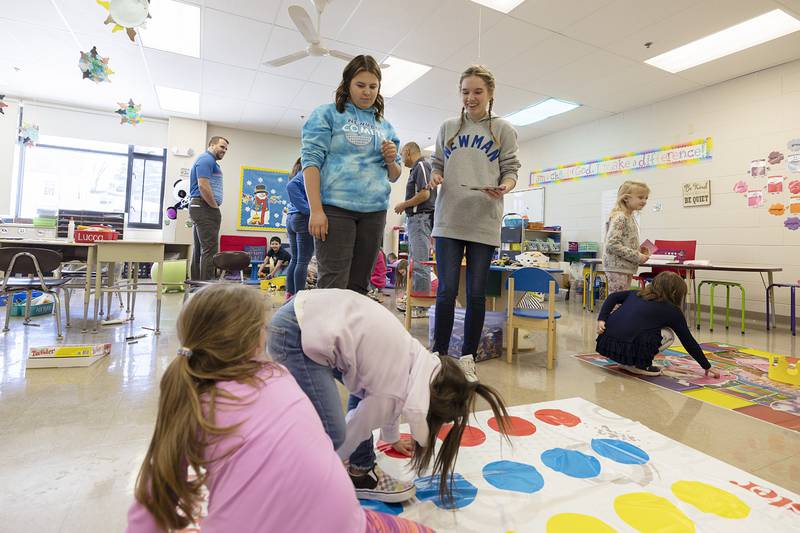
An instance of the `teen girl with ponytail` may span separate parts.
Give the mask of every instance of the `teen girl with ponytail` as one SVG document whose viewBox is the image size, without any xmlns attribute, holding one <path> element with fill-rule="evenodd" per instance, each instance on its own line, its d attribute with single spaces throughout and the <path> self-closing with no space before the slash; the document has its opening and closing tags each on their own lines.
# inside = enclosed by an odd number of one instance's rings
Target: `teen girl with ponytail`
<svg viewBox="0 0 800 533">
<path fill-rule="evenodd" d="M 436 201 L 434 226 L 432 232 L 435 242 L 437 269 L 439 283 L 437 292 L 433 351 L 447 355 L 453 326 L 455 302 L 459 288 L 461 261 L 466 253 L 466 286 L 467 300 L 464 339 L 461 354 L 470 360 L 477 350 L 485 317 L 485 295 L 490 264 L 496 247 L 500 246 L 500 231 L 503 212 L 503 196 L 515 187 L 520 163 L 517 157 L 517 133 L 509 122 L 492 113 L 496 83 L 493 75 L 485 66 L 476 65 L 468 68 L 461 75 L 459 85 L 463 106 L 459 117 L 445 121 L 439 131 L 432 163 L 431 187 L 441 185 Z M 466 368 L 470 361 L 461 361 Z"/>
</svg>

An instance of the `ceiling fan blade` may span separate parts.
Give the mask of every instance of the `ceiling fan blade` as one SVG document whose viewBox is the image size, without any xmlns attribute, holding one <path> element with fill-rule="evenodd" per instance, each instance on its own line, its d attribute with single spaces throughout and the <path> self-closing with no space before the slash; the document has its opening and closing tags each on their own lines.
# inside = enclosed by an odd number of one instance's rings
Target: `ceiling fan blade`
<svg viewBox="0 0 800 533">
<path fill-rule="evenodd" d="M 304 58 L 310 55 L 307 50 L 303 50 L 262 63 L 266 66 L 280 67 L 287 64 Z"/>
<path fill-rule="evenodd" d="M 322 13 L 327 5 L 328 4 L 330 3 L 330 0 L 312 0 L 318 12 Z"/>
<path fill-rule="evenodd" d="M 309 44 L 319 44 L 320 40 L 317 30 L 314 26 L 311 18 L 305 9 L 300 6 L 293 5 L 288 8 L 288 13 L 298 30 Z"/>
<path fill-rule="evenodd" d="M 345 53 L 337 50 L 330 49 L 328 52 L 330 56 L 340 59 L 347 62 L 351 61 L 355 56 L 350 54 Z"/>
</svg>

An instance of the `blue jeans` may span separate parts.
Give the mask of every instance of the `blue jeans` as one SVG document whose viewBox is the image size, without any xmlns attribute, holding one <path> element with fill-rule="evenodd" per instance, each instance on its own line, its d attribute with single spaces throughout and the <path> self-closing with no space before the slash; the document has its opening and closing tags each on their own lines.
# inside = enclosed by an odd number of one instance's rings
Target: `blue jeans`
<svg viewBox="0 0 800 533">
<path fill-rule="evenodd" d="M 336 450 L 344 443 L 346 433 L 346 422 L 335 380 L 342 381 L 341 373 L 338 369 L 316 363 L 305 355 L 302 348 L 300 327 L 297 320 L 292 299 L 281 307 L 273 316 L 269 328 L 268 350 L 273 359 L 287 368 L 314 406 L 322 422 L 324 429 L 331 439 Z M 349 459 L 351 465 L 361 469 L 370 469 L 376 461 L 372 436 L 361 443 L 351 455 Z M 354 409 L 361 400 L 350 394 L 347 406 L 348 411 Z"/>
<path fill-rule="evenodd" d="M 290 246 L 291 259 L 286 271 L 287 281 L 287 293 L 293 294 L 306 288 L 306 280 L 308 267 L 310 260 L 314 253 L 314 241 L 308 230 L 309 216 L 299 212 L 291 214 L 287 218 L 287 230 Z"/>
<path fill-rule="evenodd" d="M 424 293 L 429 293 L 431 288 L 430 267 L 420 262 L 430 260 L 431 216 L 428 212 L 407 216 L 407 226 L 410 255 L 413 261 L 412 268 L 412 288 L 413 292 Z"/>
<path fill-rule="evenodd" d="M 441 237 L 437 237 L 435 241 L 438 284 L 436 303 L 433 350 L 441 355 L 447 354 L 453 327 L 455 304 L 459 289 L 461 262 L 466 250 L 466 291 L 467 303 L 465 315 L 465 329 L 461 355 L 475 354 L 479 344 L 485 317 L 486 289 L 491 261 L 495 248 L 486 244 Z"/>
</svg>

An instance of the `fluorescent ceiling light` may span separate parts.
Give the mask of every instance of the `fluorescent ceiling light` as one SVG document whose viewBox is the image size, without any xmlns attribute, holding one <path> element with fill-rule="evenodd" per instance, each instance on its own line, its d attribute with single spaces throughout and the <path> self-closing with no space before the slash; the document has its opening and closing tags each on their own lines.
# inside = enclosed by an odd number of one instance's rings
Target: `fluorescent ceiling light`
<svg viewBox="0 0 800 533">
<path fill-rule="evenodd" d="M 381 93 L 385 98 L 391 98 L 429 71 L 432 67 L 404 60 L 393 56 L 388 56 L 382 63 L 388 64 L 391 67 L 382 70 Z"/>
<path fill-rule="evenodd" d="M 199 6 L 170 0 L 160 0 L 150 3 L 150 13 L 152 17 L 147 19 L 144 27 L 137 30 L 145 47 L 167 51 L 199 58 L 200 54 L 200 34 L 201 26 Z"/>
<path fill-rule="evenodd" d="M 199 109 L 200 95 L 196 92 L 166 87 L 156 85 L 155 87 L 158 97 L 160 106 L 162 110 L 195 115 L 199 115 Z"/>
<path fill-rule="evenodd" d="M 501 12 L 506 14 L 515 8 L 525 0 L 471 0 L 474 2 L 479 4 Z"/>
<path fill-rule="evenodd" d="M 551 98 L 505 116 L 514 126 L 523 126 L 544 120 L 548 118 L 575 109 L 581 105 L 556 99 Z"/>
<path fill-rule="evenodd" d="M 740 51 L 755 46 L 800 30 L 800 21 L 781 10 L 777 9 L 674 49 L 644 61 L 648 64 L 672 73 L 678 72 Z"/>
<path fill-rule="evenodd" d="M 435 152 L 435 144 L 433 145 L 431 145 L 423 149 L 423 151 L 426 151 Z"/>
</svg>

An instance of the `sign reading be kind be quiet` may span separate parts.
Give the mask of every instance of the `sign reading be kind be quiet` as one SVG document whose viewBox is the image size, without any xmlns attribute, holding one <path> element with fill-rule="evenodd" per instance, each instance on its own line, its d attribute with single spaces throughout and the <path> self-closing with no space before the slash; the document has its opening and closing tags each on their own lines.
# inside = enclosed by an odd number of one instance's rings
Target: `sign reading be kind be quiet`
<svg viewBox="0 0 800 533">
<path fill-rule="evenodd" d="M 710 205 L 710 180 L 701 181 L 683 184 L 683 207 L 689 207 Z"/>
</svg>

